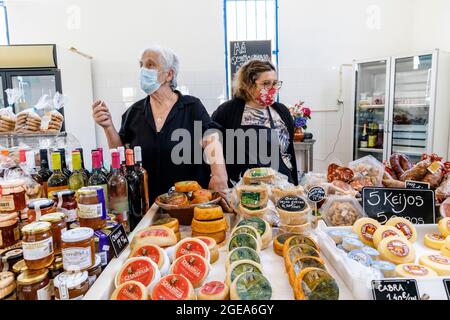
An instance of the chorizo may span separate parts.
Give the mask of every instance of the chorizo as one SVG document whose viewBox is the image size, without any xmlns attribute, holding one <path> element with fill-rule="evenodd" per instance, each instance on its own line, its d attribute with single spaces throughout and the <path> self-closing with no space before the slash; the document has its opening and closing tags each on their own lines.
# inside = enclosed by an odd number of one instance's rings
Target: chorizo
<svg viewBox="0 0 450 320">
<path fill-rule="evenodd" d="M 389 161 L 390 161 L 391 168 L 392 168 L 395 173 L 397 177 L 399 177 L 405 173 L 405 169 L 404 171 L 400 163 L 400 157 L 401 155 L 397 153 L 393 153 L 395 154 L 392 154 Z"/>
<path fill-rule="evenodd" d="M 427 172 L 426 176 L 423 178 L 422 182 L 429 183 L 431 189 L 435 189 L 438 188 L 442 181 L 444 177 L 444 169 L 442 164 L 439 165 L 441 165 L 435 173 Z"/>
<path fill-rule="evenodd" d="M 418 163 L 412 168 L 409 170 L 405 172 L 400 176 L 400 180 L 403 181 L 411 180 L 414 181 L 422 181 L 426 175 L 428 171 L 427 169 L 431 164 L 431 160 L 427 159 Z"/>
</svg>

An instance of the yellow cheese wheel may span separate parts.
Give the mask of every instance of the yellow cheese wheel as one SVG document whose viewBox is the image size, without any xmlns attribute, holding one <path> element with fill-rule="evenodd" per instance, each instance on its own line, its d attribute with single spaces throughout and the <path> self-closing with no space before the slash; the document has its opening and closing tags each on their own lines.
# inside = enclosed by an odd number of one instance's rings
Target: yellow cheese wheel
<svg viewBox="0 0 450 320">
<path fill-rule="evenodd" d="M 368 218 L 361 218 L 355 222 L 352 229 L 354 233 L 358 234 L 360 240 L 365 244 L 369 246 L 374 246 L 373 238 L 375 233 L 379 227 L 381 227 L 380 223 L 374 219 Z"/>
<path fill-rule="evenodd" d="M 448 247 L 444 246 L 441 249 L 441 253 L 443 256 L 450 257 L 450 249 Z"/>
<path fill-rule="evenodd" d="M 388 220 L 386 224 L 387 226 L 391 226 L 395 227 L 400 230 L 411 243 L 415 242 L 417 238 L 417 232 L 413 224 L 408 220 L 404 218 L 396 217 Z"/>
<path fill-rule="evenodd" d="M 231 239 L 234 235 L 242 233 L 246 233 L 250 234 L 255 237 L 260 244 L 260 247 L 262 247 L 262 240 L 260 235 L 256 229 L 252 226 L 248 225 L 249 226 L 239 226 L 235 227 L 232 232 L 230 237 Z"/>
<path fill-rule="evenodd" d="M 244 217 L 262 217 L 266 214 L 267 210 L 267 208 L 266 206 L 261 209 L 249 209 L 245 208 L 242 204 L 239 204 L 239 210 L 240 214 Z"/>
<path fill-rule="evenodd" d="M 450 218 L 445 218 L 441 220 L 440 221 L 438 225 L 440 231 L 443 236 L 446 237 L 450 236 Z"/>
<path fill-rule="evenodd" d="M 216 262 L 219 258 L 219 249 L 217 243 L 214 238 L 203 236 L 198 236 L 200 237 L 195 237 L 203 241 L 207 245 L 209 250 L 210 250 L 210 263 L 212 264 Z"/>
<path fill-rule="evenodd" d="M 217 205 L 206 205 L 208 206 L 203 206 L 195 207 L 194 210 L 194 219 L 195 219 L 199 221 L 208 221 L 221 219 L 224 217 L 223 208 Z"/>
<path fill-rule="evenodd" d="M 155 221 L 153 224 L 153 226 L 165 226 L 173 230 L 175 233 L 179 231 L 179 223 L 178 219 L 174 218 L 166 218 Z"/>
<path fill-rule="evenodd" d="M 281 233 L 274 238 L 273 243 L 273 247 L 274 251 L 277 255 L 281 256 L 283 255 L 283 251 L 284 243 L 290 238 L 296 235 L 293 233 Z"/>
<path fill-rule="evenodd" d="M 380 242 L 384 239 L 391 236 L 397 236 L 404 237 L 406 238 L 402 232 L 396 228 L 392 226 L 380 226 L 375 232 L 373 236 L 373 241 L 375 249 L 376 248 L 378 248 Z"/>
<path fill-rule="evenodd" d="M 395 272 L 396 270 L 396 275 L 400 277 L 411 278 L 436 277 L 437 273 L 432 269 L 428 267 L 422 265 L 414 264 L 401 264 L 396 267 Z"/>
<path fill-rule="evenodd" d="M 448 257 L 438 254 L 430 254 L 432 255 L 427 255 L 419 257 L 419 262 L 420 264 L 428 267 L 436 271 L 439 276 L 449 276 L 450 274 L 450 257 Z"/>
<path fill-rule="evenodd" d="M 428 247 L 432 249 L 439 250 L 445 245 L 445 237 L 439 234 L 434 234 L 436 233 L 432 234 L 426 234 L 424 237 L 424 244 Z"/>
<path fill-rule="evenodd" d="M 394 236 L 383 239 L 380 243 L 378 248 L 380 255 L 381 260 L 389 261 L 396 264 L 413 263 L 415 260 L 415 250 L 412 244 L 407 240 L 403 237 Z"/>
<path fill-rule="evenodd" d="M 193 231 L 206 234 L 209 233 L 214 233 L 227 230 L 228 226 L 227 221 L 225 217 L 222 218 L 217 220 L 209 221 L 201 221 L 194 219 L 193 218 L 192 224 L 191 226 Z"/>
<path fill-rule="evenodd" d="M 169 247 L 174 245 L 178 242 L 175 234 L 173 230 L 167 227 L 163 226 L 152 226 L 141 230 L 135 234 L 130 245 L 130 249 L 134 249 L 139 243 L 154 244 L 164 248 Z"/>
<path fill-rule="evenodd" d="M 226 231 L 222 231 L 213 233 L 202 233 L 192 230 L 192 237 L 203 237 L 203 236 L 212 238 L 217 242 L 215 243 L 220 244 L 226 240 Z"/>
<path fill-rule="evenodd" d="M 254 261 L 250 260 L 241 260 L 233 262 L 227 270 L 227 272 L 225 282 L 228 286 L 231 286 L 236 277 L 243 273 L 248 272 L 256 272 L 262 274 L 263 274 L 263 270 L 262 266 Z"/>
</svg>

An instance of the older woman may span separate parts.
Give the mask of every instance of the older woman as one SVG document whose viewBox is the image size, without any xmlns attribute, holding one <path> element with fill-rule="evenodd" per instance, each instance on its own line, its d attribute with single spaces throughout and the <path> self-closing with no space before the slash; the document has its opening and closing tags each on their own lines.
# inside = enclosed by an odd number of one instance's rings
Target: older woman
<svg viewBox="0 0 450 320">
<path fill-rule="evenodd" d="M 223 127 L 227 153 L 237 145 L 236 140 L 250 139 L 252 132 L 256 132 L 257 141 L 245 141 L 245 162 L 237 158 L 243 154 L 234 148 L 235 159 L 226 158 L 229 179 L 237 182 L 247 169 L 257 167 L 272 167 L 288 177 L 291 183 L 298 184 L 298 175 L 293 141 L 294 137 L 294 123 L 288 108 L 282 104 L 275 102 L 278 90 L 282 87 L 282 82 L 278 80 L 276 69 L 272 63 L 268 61 L 253 60 L 248 62 L 239 69 L 234 82 L 234 98 L 219 107 L 212 116 L 213 120 Z M 226 132 L 231 129 L 235 131 L 234 137 L 230 138 Z M 274 150 L 273 154 L 268 155 L 266 150 Z"/>
<path fill-rule="evenodd" d="M 148 96 L 144 99 L 137 102 L 128 109 L 122 117 L 121 127 L 119 132 L 115 129 L 109 110 L 103 101 L 98 101 L 93 104 L 93 116 L 95 120 L 104 130 L 110 149 L 125 145 L 142 147 L 143 165 L 149 174 L 149 196 L 152 203 L 159 194 L 167 192 L 177 181 L 196 180 L 204 187 L 219 191 L 227 188 L 227 174 L 224 163 L 215 157 L 210 166 L 210 171 L 203 161 L 203 154 L 202 147 L 210 152 L 219 151 L 222 155 L 222 146 L 214 141 L 218 140 L 207 137 L 202 140 L 202 133 L 215 126 L 199 98 L 183 95 L 176 89 L 179 70 L 179 61 L 176 55 L 170 50 L 158 47 L 153 47 L 144 51 L 141 58 L 139 75 L 141 88 Z M 181 151 L 177 149 L 184 138 L 188 138 L 188 147 Z M 188 136 L 180 139 L 179 129 L 184 129 Z M 200 138 L 196 140 L 198 132 L 194 136 L 194 129 L 200 127 Z M 200 149 L 200 156 L 194 156 L 196 150 Z M 189 160 L 183 162 L 180 158 Z M 207 154 L 208 160 L 211 156 Z"/>
</svg>

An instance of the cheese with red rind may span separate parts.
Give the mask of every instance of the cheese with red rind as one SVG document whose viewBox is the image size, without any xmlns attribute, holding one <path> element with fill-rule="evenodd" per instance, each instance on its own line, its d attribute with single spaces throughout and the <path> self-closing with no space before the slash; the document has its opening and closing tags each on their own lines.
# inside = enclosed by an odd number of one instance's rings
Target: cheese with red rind
<svg viewBox="0 0 450 320">
<path fill-rule="evenodd" d="M 210 260 L 210 252 L 207 245 L 201 240 L 196 238 L 185 238 L 176 245 L 174 251 L 173 257 L 173 261 L 177 259 L 183 255 L 192 253 L 200 255 L 208 261 Z"/>
<path fill-rule="evenodd" d="M 224 283 L 220 281 L 213 281 L 206 283 L 199 289 L 198 296 L 198 300 L 206 300 L 217 301 L 228 300 L 229 298 L 229 287 Z"/>
<path fill-rule="evenodd" d="M 194 289 L 190 281 L 182 275 L 171 274 L 161 278 L 155 285 L 152 292 L 151 297 L 152 300 L 196 300 L 196 297 Z"/>
<path fill-rule="evenodd" d="M 196 254 L 187 254 L 178 258 L 172 265 L 170 270 L 172 274 L 179 274 L 185 276 L 192 284 L 195 289 L 201 286 L 208 276 L 210 270 L 209 263 L 203 257 Z"/>
<path fill-rule="evenodd" d="M 111 300 L 126 301 L 130 301 L 149 300 L 149 291 L 142 283 L 135 281 L 129 281 L 122 284 L 115 289 L 111 297 Z"/>
<path fill-rule="evenodd" d="M 136 258 L 131 258 L 125 261 L 125 263 L 117 274 L 115 278 L 115 283 L 116 287 L 117 287 L 126 282 L 132 281 L 136 281 L 141 283 L 145 286 L 150 290 L 153 286 L 160 278 L 160 272 L 158 267 L 155 262 L 151 259 L 146 257 L 134 257 Z"/>
<path fill-rule="evenodd" d="M 131 249 L 135 248 L 139 244 L 144 243 L 157 245 L 163 248 L 169 247 L 175 245 L 177 242 L 177 238 L 173 230 L 167 227 L 163 226 L 150 226 L 136 233 L 131 243 L 130 247 Z"/>
</svg>

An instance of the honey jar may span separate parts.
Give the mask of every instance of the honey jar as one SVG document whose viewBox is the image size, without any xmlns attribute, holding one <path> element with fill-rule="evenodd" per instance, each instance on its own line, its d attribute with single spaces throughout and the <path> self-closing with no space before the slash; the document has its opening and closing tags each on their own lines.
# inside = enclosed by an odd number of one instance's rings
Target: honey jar
<svg viewBox="0 0 450 320">
<path fill-rule="evenodd" d="M 20 211 L 24 210 L 26 208 L 25 187 L 24 188 L 25 182 L 23 179 L 16 179 L 18 180 L 13 180 L 0 183 L 0 194 L 2 195 L 0 198 L 0 212 L 4 213 L 8 213 Z"/>
<path fill-rule="evenodd" d="M 71 190 L 64 190 L 56 192 L 53 196 L 53 199 L 57 205 L 57 210 L 65 214 L 65 219 L 68 224 L 77 221 L 77 206 L 76 195 L 75 191 Z"/>
<path fill-rule="evenodd" d="M 51 229 L 51 223 L 47 222 L 34 222 L 22 228 L 23 240 L 22 239 L 23 255 L 28 269 L 33 270 L 37 270 L 45 268 L 52 264 L 54 258 L 53 239 Z"/>
<path fill-rule="evenodd" d="M 100 230 L 105 227 L 107 217 L 106 210 L 104 192 L 102 187 L 86 187 L 78 190 L 78 206 L 77 213 L 81 227 L 87 227 L 96 230 Z"/>
<path fill-rule="evenodd" d="M 0 214 L 0 249 L 8 248 L 17 244 L 20 239 L 19 220 L 17 211 L 16 213 L 4 214 Z"/>
<path fill-rule="evenodd" d="M 41 217 L 50 213 L 55 213 L 56 211 L 55 203 L 54 201 L 50 199 L 46 199 L 42 198 L 43 199 L 38 199 L 30 201 L 28 205 L 28 223 L 31 223 L 36 221 L 40 221 Z"/>
<path fill-rule="evenodd" d="M 65 271 L 76 272 L 89 270 L 95 263 L 95 252 L 94 229 L 81 227 L 79 228 L 67 231 L 62 234 L 62 250 L 63 266 Z"/>
<path fill-rule="evenodd" d="M 64 272 L 58 275 L 53 281 L 54 285 L 55 300 L 82 300 L 85 294 L 88 292 L 89 288 L 88 272 L 87 271 L 83 272 L 73 273 Z"/>
<path fill-rule="evenodd" d="M 0 300 L 7 300 L 11 301 L 12 300 L 16 300 L 16 283 L 14 274 L 10 272 L 0 272 Z"/>
<path fill-rule="evenodd" d="M 22 248 L 13 248 L 15 249 L 11 249 L 7 250 L 0 255 L 0 271 L 13 271 L 13 266 L 19 261 L 23 259 L 23 252 Z"/>
<path fill-rule="evenodd" d="M 53 244 L 55 256 L 56 255 L 61 253 L 61 236 L 66 230 L 67 232 L 67 225 L 65 219 L 65 214 L 63 213 L 51 213 L 41 217 L 40 221 L 43 221 L 51 223 L 51 228 L 53 239 Z"/>
<path fill-rule="evenodd" d="M 89 286 L 92 287 L 92 286 L 101 274 L 102 273 L 101 258 L 99 254 L 96 254 L 95 257 L 95 264 L 88 270 Z"/>
<path fill-rule="evenodd" d="M 44 268 L 39 270 L 27 270 L 18 276 L 17 281 L 17 294 L 19 300 L 51 300 L 52 296 L 52 290 L 49 277 L 49 270 Z"/>
</svg>

